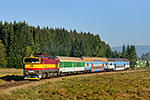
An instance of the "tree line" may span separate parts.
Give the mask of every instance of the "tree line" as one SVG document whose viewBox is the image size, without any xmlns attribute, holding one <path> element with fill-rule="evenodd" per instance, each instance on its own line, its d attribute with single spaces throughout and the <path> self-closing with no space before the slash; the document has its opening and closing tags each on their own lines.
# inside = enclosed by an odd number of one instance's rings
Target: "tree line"
<svg viewBox="0 0 150 100">
<path fill-rule="evenodd" d="M 150 52 L 146 52 L 148 53 L 143 53 L 141 57 L 139 59 L 144 61 L 148 61 L 146 60 L 150 61 Z"/>
<path fill-rule="evenodd" d="M 40 26 L 35 27 L 33 26 L 29 26 L 25 21 L 23 22 L 16 23 L 16 20 L 12 23 L 4 22 L 4 24 L 1 20 L 0 25 L 0 68 L 23 68 L 23 64 L 22 61 L 23 57 L 32 54 L 40 52 L 51 55 L 55 56 L 58 55 L 60 56 L 77 57 L 85 56 L 96 57 L 119 58 L 128 58 L 131 62 L 135 61 L 136 55 L 136 53 L 134 45 L 129 46 L 128 44 L 126 51 L 123 45 L 123 50 L 122 52 L 112 51 L 110 46 L 103 41 L 102 42 L 99 35 L 95 35 L 89 32 L 88 33 L 84 32 L 78 32 L 75 30 L 71 30 L 69 31 L 64 28 L 47 28 L 49 27 L 40 28 Z M 130 63 L 133 64 L 135 63 Z"/>
</svg>

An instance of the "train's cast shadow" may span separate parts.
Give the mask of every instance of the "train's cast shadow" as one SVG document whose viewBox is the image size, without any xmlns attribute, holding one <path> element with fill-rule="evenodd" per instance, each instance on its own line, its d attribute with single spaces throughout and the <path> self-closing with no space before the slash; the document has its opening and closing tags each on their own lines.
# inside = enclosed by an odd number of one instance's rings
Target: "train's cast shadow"
<svg viewBox="0 0 150 100">
<path fill-rule="evenodd" d="M 5 75 L 7 76 L 0 77 L 0 79 L 7 81 L 17 81 L 24 80 L 24 76 L 12 75 Z"/>
</svg>

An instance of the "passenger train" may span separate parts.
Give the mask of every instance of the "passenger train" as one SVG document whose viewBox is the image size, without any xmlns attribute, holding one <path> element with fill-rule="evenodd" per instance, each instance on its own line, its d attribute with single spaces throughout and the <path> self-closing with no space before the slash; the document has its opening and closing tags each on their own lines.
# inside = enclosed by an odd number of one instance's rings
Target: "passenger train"
<svg viewBox="0 0 150 100">
<path fill-rule="evenodd" d="M 130 63 L 128 59 L 122 58 L 110 58 L 92 57 L 68 57 L 58 56 L 54 57 L 49 55 L 46 55 L 42 53 L 37 53 L 39 54 L 34 54 L 23 58 L 24 68 L 24 79 L 39 79 L 48 77 L 52 77 L 62 75 L 73 73 L 81 73 L 98 72 L 114 70 L 122 70 L 129 69 L 130 67 Z"/>
</svg>

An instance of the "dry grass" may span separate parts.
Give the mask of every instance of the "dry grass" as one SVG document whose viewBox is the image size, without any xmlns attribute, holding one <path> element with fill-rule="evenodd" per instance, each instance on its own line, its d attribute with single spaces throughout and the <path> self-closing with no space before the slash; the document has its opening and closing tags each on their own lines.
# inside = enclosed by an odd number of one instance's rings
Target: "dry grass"
<svg viewBox="0 0 150 100">
<path fill-rule="evenodd" d="M 139 72 L 137 71 L 138 72 L 120 73 L 110 74 L 104 75 L 106 74 L 94 75 L 86 77 L 83 76 L 71 78 L 63 78 L 62 80 L 54 82 L 49 82 L 51 81 L 35 86 L 31 86 L 25 89 L 17 89 L 10 92 L 13 93 L 9 95 L 7 94 L 1 94 L 0 97 L 1 100 L 4 99 L 16 100 L 17 99 L 23 99 L 27 100 L 27 99 L 31 100 L 42 99 L 40 100 L 47 99 L 56 99 L 54 100 L 62 99 L 66 100 L 67 99 L 75 99 L 73 100 L 82 99 L 119 99 L 117 100 L 124 99 L 150 99 L 150 71 Z"/>
</svg>

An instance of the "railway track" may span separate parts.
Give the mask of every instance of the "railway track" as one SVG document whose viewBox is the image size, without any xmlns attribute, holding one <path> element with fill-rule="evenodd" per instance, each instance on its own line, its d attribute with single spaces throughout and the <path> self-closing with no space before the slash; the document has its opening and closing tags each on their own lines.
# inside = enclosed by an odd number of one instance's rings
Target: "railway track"
<svg viewBox="0 0 150 100">
<path fill-rule="evenodd" d="M 62 80 L 64 78 L 68 78 L 82 76 L 88 76 L 98 74 L 106 74 L 121 73 L 131 72 L 144 71 L 150 71 L 150 69 L 141 69 L 137 70 L 126 70 L 122 71 L 108 72 L 93 73 L 86 74 L 82 74 L 72 75 L 68 75 L 61 77 L 57 77 L 45 79 L 42 79 L 38 81 L 31 81 L 27 80 L 12 82 L 0 84 L 0 90 L 2 90 L 7 89 L 12 87 L 16 87 L 27 84 L 32 84 L 32 86 L 34 82 L 35 83 L 42 82 L 43 83 L 47 81 L 55 81 Z"/>
<path fill-rule="evenodd" d="M 22 81 L 12 82 L 0 84 L 0 89 L 7 89 L 8 88 L 17 86 L 29 83 L 29 81 L 27 80 Z"/>
</svg>

